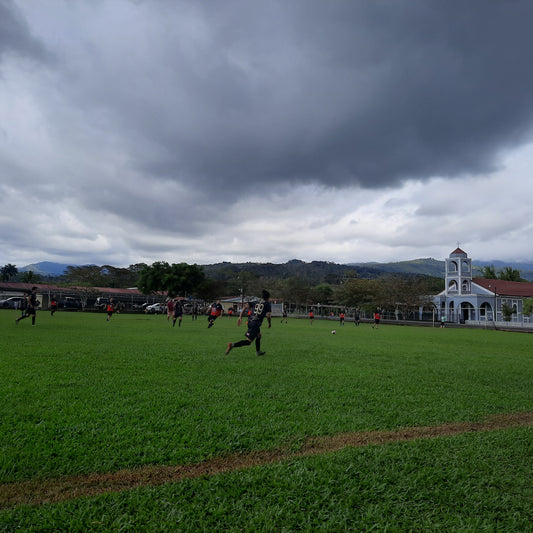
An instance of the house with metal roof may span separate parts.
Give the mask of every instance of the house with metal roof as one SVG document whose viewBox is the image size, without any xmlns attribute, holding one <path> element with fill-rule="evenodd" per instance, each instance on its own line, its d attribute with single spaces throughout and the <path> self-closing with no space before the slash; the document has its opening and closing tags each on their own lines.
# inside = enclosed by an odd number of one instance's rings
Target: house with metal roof
<svg viewBox="0 0 533 533">
<path fill-rule="evenodd" d="M 92 307 L 97 297 L 102 297 L 113 298 L 127 308 L 147 302 L 152 303 L 158 302 L 164 300 L 164 294 L 144 295 L 136 288 L 83 287 L 66 287 L 53 284 L 39 283 L 5 282 L 0 282 L 0 298 L 6 298 L 10 296 L 16 296 L 28 294 L 33 286 L 37 287 L 38 298 L 41 303 L 41 308 L 48 308 L 53 295 L 58 301 L 72 297 L 80 300 L 83 308 L 88 307 Z"/>
<path fill-rule="evenodd" d="M 472 261 L 462 249 L 456 248 L 445 261 L 445 289 L 432 298 L 440 319 L 450 322 L 479 324 L 489 322 L 494 323 L 505 322 L 502 309 L 506 304 L 515 310 L 508 325 L 533 325 L 533 321 L 530 315 L 523 315 L 523 303 L 526 298 L 533 298 L 533 282 L 516 282 L 472 277 Z"/>
</svg>

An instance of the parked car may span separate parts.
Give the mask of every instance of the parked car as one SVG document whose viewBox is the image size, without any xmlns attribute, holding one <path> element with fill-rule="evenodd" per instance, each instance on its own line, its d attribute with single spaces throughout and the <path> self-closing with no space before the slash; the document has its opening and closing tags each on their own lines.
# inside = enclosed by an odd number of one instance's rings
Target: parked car
<svg viewBox="0 0 533 533">
<path fill-rule="evenodd" d="M 82 308 L 82 304 L 81 300 L 78 299 L 73 297 L 66 297 L 60 302 L 60 307 L 64 309 L 80 309 Z"/>
<path fill-rule="evenodd" d="M 25 299 L 24 297 L 9 297 L 9 298 L 2 300 L 0 300 L 0 307 L 3 308 L 20 309 L 24 303 Z"/>
<path fill-rule="evenodd" d="M 162 303 L 153 303 L 155 304 L 148 305 L 145 309 L 145 313 L 158 314 L 165 313 L 166 311 L 166 305 Z"/>
</svg>

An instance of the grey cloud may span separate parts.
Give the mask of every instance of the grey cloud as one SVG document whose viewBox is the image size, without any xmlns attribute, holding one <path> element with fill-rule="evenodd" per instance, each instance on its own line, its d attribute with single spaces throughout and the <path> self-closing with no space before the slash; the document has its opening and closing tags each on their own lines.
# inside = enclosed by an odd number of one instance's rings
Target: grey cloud
<svg viewBox="0 0 533 533">
<path fill-rule="evenodd" d="M 129 220 L 135 224 L 141 224 L 149 230 L 160 229 L 171 234 L 185 234 L 191 237 L 197 236 L 207 229 L 210 222 L 209 211 L 209 203 L 202 194 L 197 194 L 192 187 L 185 187 L 170 180 L 143 179 L 136 176 L 131 178 L 126 171 L 124 177 L 118 179 L 100 178 L 96 184 L 94 181 L 81 184 L 79 192 L 84 199 L 84 206 L 96 215 L 111 215 L 117 217 L 123 221 Z"/>
<path fill-rule="evenodd" d="M 453 178 L 490 173 L 499 167 L 506 151 L 532 140 L 533 49 L 530 27 L 533 3 L 524 1 L 392 0 L 369 1 L 271 0 L 267 2 L 167 0 L 56 3 L 49 13 L 39 2 L 30 10 L 25 3 L 0 0 L 0 60 L 13 54 L 45 61 L 54 54 L 48 70 L 31 72 L 30 76 L 12 60 L 21 88 L 6 91 L 7 97 L 21 94 L 21 110 L 28 103 L 32 120 L 12 120 L 5 133 L 36 145 L 29 158 L 11 161 L 10 153 L 3 163 L 19 168 L 18 177 L 44 198 L 54 182 L 53 198 L 72 209 L 88 227 L 91 212 L 99 223 L 103 212 L 116 215 L 116 227 L 94 224 L 96 233 L 145 227 L 153 249 L 173 249 L 172 236 L 199 239 L 220 221 L 225 239 L 235 229 L 223 218 L 254 201 L 246 216 L 268 221 L 274 210 L 283 215 L 308 205 L 305 195 L 313 196 L 320 208 L 330 208 L 318 192 L 339 189 L 358 206 L 360 189 L 394 188 L 406 179 Z M 443 196 L 434 202 L 417 200 L 418 216 L 436 215 Z M 402 204 L 391 202 L 386 209 L 402 211 Z M 328 222 L 326 214 L 316 218 Z"/>
<path fill-rule="evenodd" d="M 28 25 L 17 7 L 12 0 L 0 0 L 0 61 L 5 54 L 12 53 L 38 60 L 46 60 L 50 59 L 50 55 L 40 41 L 37 40 L 31 33 Z"/>
<path fill-rule="evenodd" d="M 170 41 L 162 47 L 171 74 L 160 73 L 153 103 L 127 113 L 128 124 L 159 144 L 163 153 L 157 161 L 145 159 L 140 151 L 137 163 L 154 178 L 189 176 L 219 197 L 234 194 L 235 189 L 243 193 L 263 182 L 316 182 L 340 187 L 354 184 L 380 188 L 408 178 L 424 178 L 437 175 L 451 177 L 494 171 L 505 148 L 529 140 L 532 126 L 533 52 L 529 20 L 533 20 L 533 4 L 522 2 L 407 2 L 340 3 L 306 2 L 255 4 L 243 10 L 243 2 L 232 2 L 224 12 L 198 14 L 209 33 L 203 46 L 186 53 Z"/>
<path fill-rule="evenodd" d="M 226 200 L 266 184 L 315 182 L 338 187 L 356 184 L 371 188 L 387 187 L 407 178 L 424 178 L 437 175 L 452 177 L 494 171 L 500 152 L 529 138 L 533 119 L 533 79 L 530 28 L 533 4 L 476 1 L 465 4 L 448 0 L 399 2 L 390 0 L 381 2 L 227 2 L 222 10 L 214 3 L 132 3 L 139 15 L 122 39 L 105 38 L 109 46 L 99 50 L 96 40 L 90 48 L 86 71 L 82 60 L 64 70 L 64 92 L 92 118 L 94 108 L 107 117 L 106 125 L 123 137 L 133 165 L 155 180 L 174 180 L 205 188 L 205 193 Z M 134 42 L 146 32 L 148 41 Z M 145 148 L 157 144 L 158 153 Z"/>
</svg>

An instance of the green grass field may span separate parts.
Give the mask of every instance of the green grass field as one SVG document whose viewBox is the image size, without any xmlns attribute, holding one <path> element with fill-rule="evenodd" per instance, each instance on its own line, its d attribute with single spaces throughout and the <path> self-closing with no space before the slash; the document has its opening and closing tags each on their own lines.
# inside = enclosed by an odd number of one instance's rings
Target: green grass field
<svg viewBox="0 0 533 533">
<path fill-rule="evenodd" d="M 489 330 L 422 328 L 383 325 L 378 329 L 326 321 L 289 320 L 288 326 L 273 318 L 273 329 L 263 328 L 264 357 L 256 357 L 254 347 L 236 349 L 224 356 L 227 342 L 243 339 L 245 327 L 237 328 L 235 319 L 222 318 L 208 331 L 205 316 L 194 322 L 186 316 L 181 327 L 172 328 L 163 316 L 117 315 L 108 323 L 104 314 L 39 312 L 35 328 L 28 319 L 15 326 L 16 311 L 2 310 L 0 314 L 1 347 L 0 366 L 0 484 L 5 486 L 29 480 L 48 480 L 65 476 L 112 472 L 144 465 L 181 465 L 230 454 L 286 447 L 297 451 L 307 437 L 481 420 L 490 415 L 533 411 L 533 335 Z M 0 501 L 0 531 L 533 531 L 533 429 L 528 427 L 355 448 L 304 458 L 296 458 L 241 471 L 52 504 L 11 508 Z"/>
</svg>

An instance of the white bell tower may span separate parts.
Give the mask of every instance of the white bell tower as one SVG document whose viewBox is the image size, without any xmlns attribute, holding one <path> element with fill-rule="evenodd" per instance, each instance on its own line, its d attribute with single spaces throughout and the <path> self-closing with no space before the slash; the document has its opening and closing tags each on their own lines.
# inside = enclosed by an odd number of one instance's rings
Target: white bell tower
<svg viewBox="0 0 533 533">
<path fill-rule="evenodd" d="M 471 260 L 464 251 L 459 248 L 454 250 L 446 260 L 446 274 L 445 278 L 446 288 L 446 295 L 449 296 L 471 294 L 472 274 L 472 267 Z"/>
</svg>

